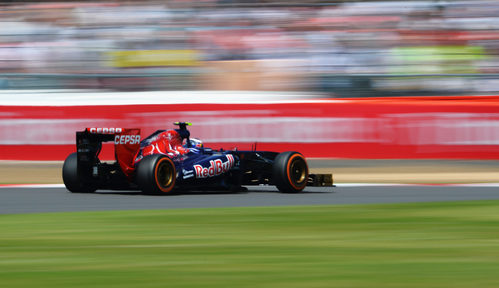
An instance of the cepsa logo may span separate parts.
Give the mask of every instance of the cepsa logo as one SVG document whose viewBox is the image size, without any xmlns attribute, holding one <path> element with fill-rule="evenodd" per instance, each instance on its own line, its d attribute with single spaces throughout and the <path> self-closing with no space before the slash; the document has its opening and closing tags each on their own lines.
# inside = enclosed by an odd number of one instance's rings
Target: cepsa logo
<svg viewBox="0 0 499 288">
<path fill-rule="evenodd" d="M 194 165 L 195 172 L 196 174 L 196 178 L 204 178 L 217 176 L 230 170 L 234 165 L 235 161 L 233 155 L 229 154 L 226 155 L 227 161 L 223 162 L 219 159 L 213 160 L 210 161 L 210 166 L 206 168 L 200 165 Z"/>
<path fill-rule="evenodd" d="M 139 135 L 116 135 L 115 138 L 115 144 L 139 144 L 140 142 L 141 136 Z"/>
<path fill-rule="evenodd" d="M 121 128 L 87 128 L 90 133 L 96 134 L 117 134 L 122 133 L 123 129 Z"/>
</svg>

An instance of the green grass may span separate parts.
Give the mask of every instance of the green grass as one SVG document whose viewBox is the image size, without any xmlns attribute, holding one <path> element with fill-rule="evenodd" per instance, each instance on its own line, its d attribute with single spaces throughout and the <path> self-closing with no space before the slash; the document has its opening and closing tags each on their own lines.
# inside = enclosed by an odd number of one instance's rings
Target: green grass
<svg viewBox="0 0 499 288">
<path fill-rule="evenodd" d="M 0 215 L 0 287 L 7 287 L 270 287 L 419 287 L 499 287 L 499 201 L 375 205 L 326 206 L 172 210 Z"/>
</svg>

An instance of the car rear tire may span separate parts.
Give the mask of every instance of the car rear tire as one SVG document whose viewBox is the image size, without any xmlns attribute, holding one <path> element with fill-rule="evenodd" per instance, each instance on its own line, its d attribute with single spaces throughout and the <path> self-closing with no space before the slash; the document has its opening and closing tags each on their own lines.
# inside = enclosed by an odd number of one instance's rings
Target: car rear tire
<svg viewBox="0 0 499 288">
<path fill-rule="evenodd" d="M 144 194 L 171 194 L 172 191 L 175 185 L 176 177 L 176 169 L 174 163 L 167 155 L 155 154 L 146 157 L 139 162 L 136 174 L 136 182 Z"/>
<path fill-rule="evenodd" d="M 90 175 L 85 175 L 84 171 L 79 171 L 82 170 L 78 167 L 77 154 L 76 152 L 69 155 L 64 162 L 62 172 L 63 181 L 66 187 L 70 192 L 75 193 L 91 193 L 97 191 L 97 186 L 92 180 Z"/>
<path fill-rule="evenodd" d="M 288 151 L 278 154 L 274 161 L 273 168 L 273 182 L 279 190 L 284 193 L 296 193 L 302 191 L 306 187 L 309 174 L 307 163 L 303 155 L 297 152 Z"/>
</svg>

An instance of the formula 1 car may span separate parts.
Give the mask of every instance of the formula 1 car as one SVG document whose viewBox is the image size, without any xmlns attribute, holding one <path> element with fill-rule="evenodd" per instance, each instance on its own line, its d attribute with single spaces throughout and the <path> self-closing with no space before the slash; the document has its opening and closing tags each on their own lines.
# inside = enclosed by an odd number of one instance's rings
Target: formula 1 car
<svg viewBox="0 0 499 288">
<path fill-rule="evenodd" d="M 228 151 L 211 149 L 204 146 L 201 140 L 191 138 L 187 127 L 191 124 L 187 122 L 176 122 L 178 129 L 159 130 L 141 141 L 140 129 L 108 128 L 87 128 L 83 131 L 76 132 L 76 144 L 77 152 L 70 154 L 64 162 L 62 174 L 65 186 L 70 192 L 81 193 L 94 192 L 98 189 L 115 190 L 140 190 L 146 194 L 167 194 L 175 191 L 200 190 L 216 190 L 243 191 L 247 185 L 274 185 L 282 192 L 289 193 L 300 192 L 307 186 L 332 186 L 332 174 L 309 174 L 308 165 L 303 155 L 297 152 L 241 151 L 236 149 Z M 99 157 L 103 142 L 114 141 L 116 162 L 112 163 L 100 162 Z"/>
</svg>

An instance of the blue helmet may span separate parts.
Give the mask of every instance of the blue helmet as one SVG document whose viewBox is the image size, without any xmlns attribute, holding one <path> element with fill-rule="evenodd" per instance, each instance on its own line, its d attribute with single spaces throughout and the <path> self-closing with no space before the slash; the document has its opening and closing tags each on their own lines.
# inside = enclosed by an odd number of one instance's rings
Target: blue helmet
<svg viewBox="0 0 499 288">
<path fill-rule="evenodd" d="M 203 148 L 203 142 L 200 140 L 196 138 L 190 138 L 190 147 L 193 148 Z"/>
</svg>

